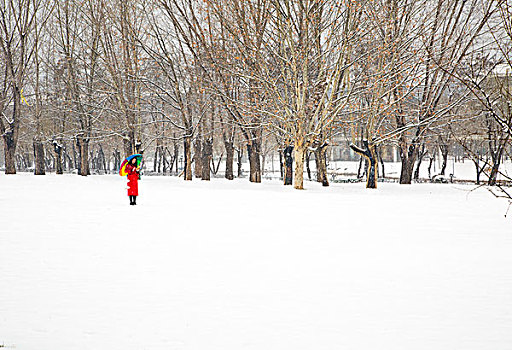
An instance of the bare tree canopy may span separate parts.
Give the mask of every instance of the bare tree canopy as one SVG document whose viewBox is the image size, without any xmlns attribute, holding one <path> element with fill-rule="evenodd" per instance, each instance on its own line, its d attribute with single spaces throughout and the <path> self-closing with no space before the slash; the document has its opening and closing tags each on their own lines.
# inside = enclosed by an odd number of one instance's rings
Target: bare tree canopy
<svg viewBox="0 0 512 350">
<path fill-rule="evenodd" d="M 343 148 L 366 162 L 367 187 L 377 188 L 377 179 L 384 176 L 383 151 L 396 148 L 401 164 L 399 183 L 408 184 L 417 179 L 422 161 L 440 155 L 445 163 L 440 173 L 444 175 L 452 147 L 456 147 L 476 164 L 478 180 L 483 173 L 490 185 L 496 184 L 503 158 L 509 156 L 511 139 L 512 1 L 387 0 L 367 1 L 331 0 L 280 1 L 272 0 L 126 0 L 90 0 L 78 3 L 70 0 L 3 0 L 0 7 L 1 74 L 0 105 L 0 133 L 4 142 L 2 160 L 7 174 L 16 173 L 16 168 L 31 169 L 36 173 L 74 171 L 81 175 L 115 171 L 123 156 L 143 152 L 151 159 L 153 171 L 179 175 L 189 182 L 195 176 L 207 181 L 222 168 L 227 179 L 243 175 L 243 163 L 247 160 L 249 181 L 260 183 L 269 157 L 279 156 L 279 170 L 284 183 L 303 190 L 305 173 L 311 178 L 310 160 L 315 159 L 316 180 L 328 187 L 329 150 Z"/>
</svg>

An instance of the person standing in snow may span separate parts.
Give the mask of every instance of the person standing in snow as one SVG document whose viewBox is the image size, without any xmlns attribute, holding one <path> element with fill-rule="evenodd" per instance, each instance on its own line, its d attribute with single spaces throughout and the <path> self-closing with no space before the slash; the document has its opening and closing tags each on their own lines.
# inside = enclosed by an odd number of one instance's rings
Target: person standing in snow
<svg viewBox="0 0 512 350">
<path fill-rule="evenodd" d="M 127 176 L 128 180 L 128 195 L 130 199 L 130 205 L 136 205 L 136 199 L 138 195 L 138 188 L 139 170 L 140 170 L 137 166 L 137 159 L 134 157 L 126 167 Z"/>
</svg>

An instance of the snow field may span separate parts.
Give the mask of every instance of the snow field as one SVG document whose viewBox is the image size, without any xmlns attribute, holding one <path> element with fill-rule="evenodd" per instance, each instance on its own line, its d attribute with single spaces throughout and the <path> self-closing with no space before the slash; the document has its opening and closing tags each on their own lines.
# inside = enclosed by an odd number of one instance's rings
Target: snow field
<svg viewBox="0 0 512 350">
<path fill-rule="evenodd" d="M 305 191 L 298 191 L 274 181 L 252 184 L 246 180 L 201 182 L 195 179 L 190 184 L 173 177 L 144 177 L 139 184 L 140 196 L 135 207 L 128 205 L 125 179 L 118 176 L 35 176 L 23 174 L 14 176 L 0 176 L 0 344 L 26 350 L 95 349 L 192 349 L 196 350 L 257 349 L 439 349 L 477 349 L 510 350 L 512 342 L 512 219 L 503 217 L 508 204 L 491 196 L 483 187 L 472 192 L 473 186 L 420 184 L 409 186 L 381 183 L 378 190 L 366 190 L 363 184 L 335 184 L 326 189 L 307 181 Z"/>
</svg>

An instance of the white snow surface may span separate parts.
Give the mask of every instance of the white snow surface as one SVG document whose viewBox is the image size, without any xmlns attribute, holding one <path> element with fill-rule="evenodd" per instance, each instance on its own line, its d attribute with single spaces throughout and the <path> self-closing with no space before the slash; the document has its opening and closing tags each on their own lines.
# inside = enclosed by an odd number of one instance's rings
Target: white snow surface
<svg viewBox="0 0 512 350">
<path fill-rule="evenodd" d="M 251 185 L 246 179 L 185 182 L 174 177 L 144 177 L 139 184 L 138 206 L 128 206 L 126 179 L 116 176 L 37 176 L 22 174 L 0 178 L 0 344 L 22 350 L 158 350 L 162 349 L 221 350 L 329 350 L 333 349 L 426 350 L 512 350 L 512 217 L 504 218 L 508 202 L 494 198 L 485 188 L 445 184 L 379 184 L 379 190 L 366 190 L 363 184 L 333 184 L 329 189 L 307 181 L 305 191 L 298 191 L 274 181 Z"/>
</svg>

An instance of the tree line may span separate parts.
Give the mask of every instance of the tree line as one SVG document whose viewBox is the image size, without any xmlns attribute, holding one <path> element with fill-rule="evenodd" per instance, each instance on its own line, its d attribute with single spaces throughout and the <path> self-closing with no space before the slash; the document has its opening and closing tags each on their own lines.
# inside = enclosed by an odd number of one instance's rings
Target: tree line
<svg viewBox="0 0 512 350">
<path fill-rule="evenodd" d="M 341 138 L 351 150 L 366 160 L 367 188 L 377 188 L 379 148 L 392 145 L 398 148 L 401 162 L 400 184 L 411 184 L 425 156 L 441 151 L 445 164 L 449 146 L 457 144 L 475 165 L 478 181 L 483 173 L 490 185 L 496 185 L 502 159 L 510 154 L 512 115 L 512 1 L 508 0 L 160 0 L 0 0 L 0 130 L 6 174 L 15 174 L 17 166 L 34 167 L 34 174 L 44 174 L 49 168 L 60 174 L 72 168 L 85 177 L 92 169 L 115 170 L 125 155 L 142 152 L 153 159 L 153 171 L 179 171 L 187 182 L 195 176 L 207 181 L 219 168 L 213 153 L 225 156 L 225 177 L 230 180 L 241 173 L 242 157 L 249 161 L 249 181 L 260 182 L 266 155 L 275 150 L 279 155 L 283 182 L 298 189 L 303 189 L 305 164 L 314 155 L 318 181 L 328 186 L 326 155 L 331 144 Z"/>
</svg>

